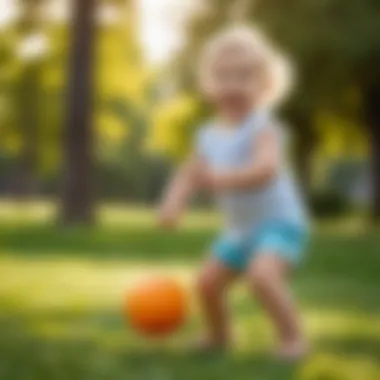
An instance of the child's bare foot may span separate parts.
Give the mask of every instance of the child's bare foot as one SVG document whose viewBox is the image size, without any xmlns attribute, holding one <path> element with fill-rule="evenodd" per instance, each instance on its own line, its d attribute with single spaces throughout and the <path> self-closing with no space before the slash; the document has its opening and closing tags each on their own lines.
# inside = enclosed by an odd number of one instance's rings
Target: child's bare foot
<svg viewBox="0 0 380 380">
<path fill-rule="evenodd" d="M 276 355 L 279 359 L 289 361 L 295 361 L 300 360 L 307 356 L 310 351 L 310 347 L 305 341 L 301 340 L 294 340 L 296 341 L 283 342 L 277 351 L 276 350 Z"/>
</svg>

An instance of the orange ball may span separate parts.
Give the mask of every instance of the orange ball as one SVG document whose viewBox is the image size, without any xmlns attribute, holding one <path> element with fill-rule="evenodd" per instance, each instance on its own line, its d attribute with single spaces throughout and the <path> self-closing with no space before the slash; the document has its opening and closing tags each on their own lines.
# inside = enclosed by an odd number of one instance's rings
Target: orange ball
<svg viewBox="0 0 380 380">
<path fill-rule="evenodd" d="M 139 283 L 131 289 L 127 296 L 125 308 L 126 315 L 131 325 L 140 332 L 149 335 L 164 335 L 172 332 L 182 324 L 186 315 L 187 303 L 186 294 L 182 286 L 176 280 L 160 277 L 152 277 Z"/>
</svg>

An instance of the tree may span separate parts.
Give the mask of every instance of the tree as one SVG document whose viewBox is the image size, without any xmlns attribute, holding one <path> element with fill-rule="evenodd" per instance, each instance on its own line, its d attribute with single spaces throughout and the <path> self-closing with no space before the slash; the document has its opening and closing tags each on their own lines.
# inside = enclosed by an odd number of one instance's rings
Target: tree
<svg viewBox="0 0 380 380">
<path fill-rule="evenodd" d="M 20 5 L 20 18 L 0 30 L 3 41 L 0 47 L 0 58 L 3 70 L 0 80 L 1 111 L 0 120 L 0 162 L 1 178 L 0 191 L 32 192 L 36 194 L 55 194 L 65 184 L 64 194 L 66 198 L 68 170 L 77 170 L 72 153 L 67 151 L 69 133 L 67 123 L 63 126 L 62 119 L 67 113 L 67 108 L 62 99 L 67 93 L 67 58 L 71 31 L 64 14 L 56 18 L 47 16 L 48 0 L 24 0 Z M 137 38 L 136 16 L 129 2 L 122 0 L 104 0 L 98 2 L 96 24 L 96 39 L 93 43 L 91 65 L 90 140 L 90 147 L 93 172 L 91 176 L 92 197 L 96 199 L 97 194 L 132 199 L 137 195 L 142 198 L 147 191 L 145 177 L 149 177 L 154 170 L 144 155 L 145 136 L 148 128 L 154 76 L 145 64 Z M 36 55 L 31 47 L 40 46 L 41 38 L 46 42 L 44 51 Z M 60 178 L 60 169 L 63 165 L 65 169 L 64 178 Z M 62 200 L 60 216 L 63 220 L 64 204 Z M 78 129 L 70 132 L 73 140 Z M 82 99 L 70 98 L 70 104 Z M 81 84 L 71 80 L 71 86 Z M 66 139 L 62 145 L 62 135 Z M 87 171 L 80 178 L 87 176 Z M 73 212 L 78 209 L 72 206 Z"/>
<path fill-rule="evenodd" d="M 83 223 L 87 224 L 93 222 L 94 212 L 93 153 L 92 107 L 93 87 L 93 48 L 95 33 L 95 27 L 94 20 L 96 4 L 96 0 L 74 1 L 74 12 L 70 68 L 69 75 L 68 102 L 67 117 L 64 134 L 64 165 L 62 211 L 62 221 L 66 224 Z"/>
</svg>

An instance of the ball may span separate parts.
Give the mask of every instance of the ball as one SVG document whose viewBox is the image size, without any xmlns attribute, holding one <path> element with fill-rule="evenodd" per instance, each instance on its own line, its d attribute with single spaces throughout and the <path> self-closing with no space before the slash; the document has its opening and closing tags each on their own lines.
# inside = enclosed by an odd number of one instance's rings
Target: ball
<svg viewBox="0 0 380 380">
<path fill-rule="evenodd" d="M 133 328 L 142 333 L 148 335 L 162 335 L 174 332 L 184 321 L 186 315 L 187 305 L 186 293 L 180 283 L 170 278 L 158 277 L 151 277 L 136 284 L 128 293 L 126 298 L 125 311 L 127 319 Z"/>
</svg>

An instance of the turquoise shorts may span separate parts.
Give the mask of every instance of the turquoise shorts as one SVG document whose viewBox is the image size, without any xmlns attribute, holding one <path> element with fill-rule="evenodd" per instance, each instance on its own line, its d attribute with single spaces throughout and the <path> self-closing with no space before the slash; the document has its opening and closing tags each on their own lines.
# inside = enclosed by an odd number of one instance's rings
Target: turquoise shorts
<svg viewBox="0 0 380 380">
<path fill-rule="evenodd" d="M 302 259 L 309 235 L 307 227 L 290 222 L 282 221 L 267 222 L 256 228 L 245 238 L 238 238 L 224 234 L 219 237 L 214 243 L 212 247 L 212 251 L 217 258 L 233 270 L 242 271 L 246 268 L 250 261 L 254 259 L 258 254 L 266 253 L 270 252 L 275 254 L 294 265 L 298 264 Z"/>
</svg>

